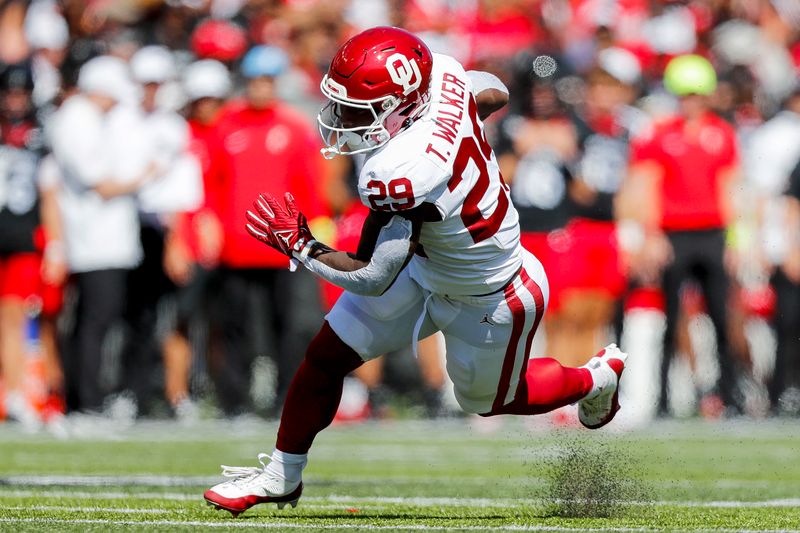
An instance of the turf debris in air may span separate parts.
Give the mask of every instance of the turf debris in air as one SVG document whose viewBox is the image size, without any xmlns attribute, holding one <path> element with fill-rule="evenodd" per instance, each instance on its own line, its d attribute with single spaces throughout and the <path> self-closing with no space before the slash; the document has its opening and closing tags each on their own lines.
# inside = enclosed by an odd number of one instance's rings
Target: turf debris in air
<svg viewBox="0 0 800 533">
<path fill-rule="evenodd" d="M 553 456 L 546 462 L 544 470 L 546 479 L 543 496 L 546 515 L 577 518 L 605 518 L 626 516 L 635 505 L 636 513 L 647 512 L 646 502 L 653 499 L 645 483 L 636 476 L 635 460 L 622 449 L 609 441 L 587 441 L 566 437 Z"/>
</svg>

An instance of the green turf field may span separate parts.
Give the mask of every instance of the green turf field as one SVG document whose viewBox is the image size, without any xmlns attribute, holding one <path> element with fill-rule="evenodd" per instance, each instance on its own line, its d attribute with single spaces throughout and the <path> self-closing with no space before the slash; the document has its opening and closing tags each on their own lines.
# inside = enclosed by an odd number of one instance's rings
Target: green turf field
<svg viewBox="0 0 800 533">
<path fill-rule="evenodd" d="M 800 423 L 796 420 L 764 422 L 668 422 L 625 435 L 604 431 L 533 429 L 521 419 L 508 418 L 491 430 L 464 420 L 439 422 L 392 422 L 330 428 L 318 438 L 306 476 L 306 491 L 297 508 L 279 511 L 273 506 L 257 506 L 236 519 L 206 506 L 201 496 L 204 488 L 220 479 L 218 465 L 256 465 L 256 453 L 271 450 L 275 424 L 205 422 L 191 428 L 166 422 L 138 424 L 122 431 L 99 427 L 92 437 L 60 441 L 45 435 L 22 436 L 12 425 L 0 426 L 0 531 L 154 531 L 267 529 L 282 531 L 312 530 L 519 531 L 800 531 Z"/>
</svg>

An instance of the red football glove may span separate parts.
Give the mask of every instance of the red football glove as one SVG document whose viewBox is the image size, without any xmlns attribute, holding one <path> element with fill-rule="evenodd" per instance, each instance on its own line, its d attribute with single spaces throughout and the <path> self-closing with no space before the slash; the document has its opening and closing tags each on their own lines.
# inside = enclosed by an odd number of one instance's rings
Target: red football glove
<svg viewBox="0 0 800 533">
<path fill-rule="evenodd" d="M 291 194 L 287 192 L 284 197 L 285 207 L 280 204 L 272 195 L 262 194 L 253 204 L 258 214 L 248 210 L 246 215 L 249 222 L 246 227 L 247 231 L 254 237 L 292 259 L 292 271 L 297 267 L 298 259 L 302 256 L 304 249 L 310 245 L 314 239 L 310 231 L 306 217 L 299 211 Z"/>
</svg>

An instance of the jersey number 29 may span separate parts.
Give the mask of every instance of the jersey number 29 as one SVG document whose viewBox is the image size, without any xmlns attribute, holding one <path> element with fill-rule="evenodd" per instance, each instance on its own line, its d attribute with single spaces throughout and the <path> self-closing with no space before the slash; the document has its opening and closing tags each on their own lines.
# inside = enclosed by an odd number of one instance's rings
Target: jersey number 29
<svg viewBox="0 0 800 533">
<path fill-rule="evenodd" d="M 462 139 L 454 161 L 452 176 L 447 185 L 451 193 L 460 184 L 469 161 L 473 161 L 478 171 L 479 175 L 471 190 L 467 193 L 460 214 L 462 221 L 469 232 L 474 242 L 478 243 L 491 237 L 499 230 L 509 208 L 508 188 L 499 172 L 497 176 L 499 183 L 496 208 L 486 219 L 480 210 L 479 203 L 490 189 L 491 179 L 488 168 L 492 150 L 478 122 L 477 107 L 474 98 L 470 98 L 468 110 L 473 127 L 473 135 Z M 366 186 L 376 191 L 367 197 L 373 210 L 380 211 L 400 211 L 412 208 L 415 204 L 415 196 L 412 189 L 412 183 L 407 177 L 393 179 L 386 184 L 378 180 L 370 180 Z M 388 197 L 396 202 L 385 202 Z"/>
</svg>

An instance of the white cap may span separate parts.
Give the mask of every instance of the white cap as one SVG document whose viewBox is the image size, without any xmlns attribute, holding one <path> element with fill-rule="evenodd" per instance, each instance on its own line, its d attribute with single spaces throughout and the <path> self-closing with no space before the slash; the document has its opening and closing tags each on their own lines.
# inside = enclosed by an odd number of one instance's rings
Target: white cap
<svg viewBox="0 0 800 533">
<path fill-rule="evenodd" d="M 231 90 L 231 83 L 230 74 L 226 67 L 220 62 L 212 59 L 207 59 L 194 62 L 187 67 L 184 73 L 183 82 L 183 86 L 187 97 L 192 101 L 205 97 L 218 98 L 225 98 Z"/>
<path fill-rule="evenodd" d="M 110 56 L 100 56 L 90 60 L 81 67 L 78 78 L 78 87 L 82 92 L 92 94 L 99 94 L 110 97 L 119 102 L 129 102 L 136 96 L 136 89 L 130 78 L 127 65 L 123 60 Z"/>
<path fill-rule="evenodd" d="M 145 46 L 135 53 L 131 59 L 131 70 L 135 81 L 142 84 L 149 83 L 163 83 L 170 80 L 175 76 L 176 70 L 174 58 L 169 50 L 165 47 L 161 46 L 152 45 L 150 46 Z"/>
<path fill-rule="evenodd" d="M 28 43 L 33 49 L 62 49 L 67 46 L 69 39 L 69 29 L 66 21 L 56 10 L 54 3 L 43 0 L 32 3 L 27 12 L 24 23 L 25 36 Z"/>
<path fill-rule="evenodd" d="M 598 53 L 597 64 L 601 69 L 619 81 L 630 86 L 637 83 L 641 80 L 641 66 L 636 56 L 627 50 L 617 47 L 611 47 L 603 50 Z"/>
</svg>

